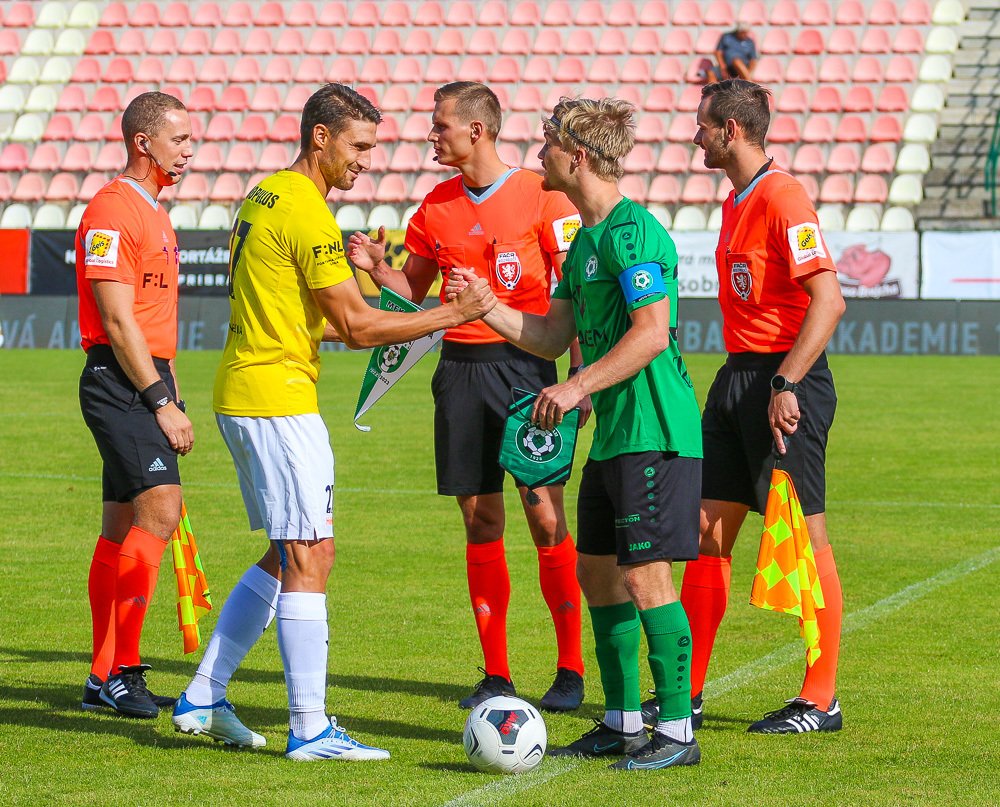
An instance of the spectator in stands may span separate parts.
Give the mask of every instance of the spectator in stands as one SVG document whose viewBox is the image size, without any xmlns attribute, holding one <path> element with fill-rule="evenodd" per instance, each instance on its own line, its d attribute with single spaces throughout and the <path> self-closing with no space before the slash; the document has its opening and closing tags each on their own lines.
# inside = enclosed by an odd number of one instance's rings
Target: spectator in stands
<svg viewBox="0 0 1000 807">
<path fill-rule="evenodd" d="M 706 66 L 706 83 L 716 83 L 727 78 L 739 78 L 751 80 L 758 57 L 756 46 L 746 23 L 739 23 L 735 30 L 722 35 L 716 47 L 715 54 L 718 70 L 712 65 Z"/>
</svg>

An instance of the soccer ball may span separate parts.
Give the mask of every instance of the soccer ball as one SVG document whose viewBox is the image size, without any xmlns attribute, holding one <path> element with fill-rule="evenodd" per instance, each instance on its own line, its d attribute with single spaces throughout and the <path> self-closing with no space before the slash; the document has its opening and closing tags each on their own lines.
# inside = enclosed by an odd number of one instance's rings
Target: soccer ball
<svg viewBox="0 0 1000 807">
<path fill-rule="evenodd" d="M 540 459 L 545 455 L 551 453 L 555 448 L 555 443 L 552 431 L 542 429 L 534 425 L 530 425 L 522 440 L 523 447 L 536 459 Z"/>
<path fill-rule="evenodd" d="M 519 773 L 531 770 L 539 764 L 545 755 L 547 736 L 544 720 L 532 705 L 516 697 L 496 696 L 486 700 L 472 710 L 465 724 L 463 739 L 463 744 L 469 760 L 478 770 L 494 773 Z"/>
</svg>

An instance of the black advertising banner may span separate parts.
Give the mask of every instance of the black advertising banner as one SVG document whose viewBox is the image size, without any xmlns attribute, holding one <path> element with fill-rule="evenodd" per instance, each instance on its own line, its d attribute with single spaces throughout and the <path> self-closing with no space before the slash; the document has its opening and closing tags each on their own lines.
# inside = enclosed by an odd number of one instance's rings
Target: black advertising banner
<svg viewBox="0 0 1000 807">
<path fill-rule="evenodd" d="M 229 254 L 229 232 L 220 230 L 206 231 L 178 230 L 177 234 L 181 268 L 179 279 L 179 292 L 181 296 L 223 296 L 227 294 Z M 63 230 L 34 230 L 31 234 L 29 293 L 35 295 L 76 295 L 75 258 L 75 231 Z"/>
</svg>

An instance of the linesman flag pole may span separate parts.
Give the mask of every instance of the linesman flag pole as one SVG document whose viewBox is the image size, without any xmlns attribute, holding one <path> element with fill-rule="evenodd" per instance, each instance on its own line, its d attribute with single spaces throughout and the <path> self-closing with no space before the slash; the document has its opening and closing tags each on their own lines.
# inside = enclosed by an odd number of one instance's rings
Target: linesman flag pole
<svg viewBox="0 0 1000 807">
<path fill-rule="evenodd" d="M 444 336 L 444 329 L 410 342 L 386 346 L 374 349 L 364 375 L 354 418 L 354 427 L 363 432 L 369 432 L 372 427 L 359 424 L 358 420 Z M 409 313 L 423 310 L 421 307 L 397 294 L 384 286 L 380 293 L 379 308 L 383 310 Z"/>
<path fill-rule="evenodd" d="M 188 654 L 198 649 L 201 640 L 198 620 L 212 609 L 210 592 L 185 504 L 183 503 L 180 523 L 170 539 L 173 563 L 177 586 L 177 609 L 179 629 L 182 633 L 184 654 Z"/>
</svg>

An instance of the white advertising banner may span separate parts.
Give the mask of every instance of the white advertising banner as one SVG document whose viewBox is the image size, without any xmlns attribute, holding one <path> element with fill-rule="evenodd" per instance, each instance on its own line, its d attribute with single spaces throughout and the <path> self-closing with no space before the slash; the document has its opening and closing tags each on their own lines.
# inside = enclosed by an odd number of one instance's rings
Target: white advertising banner
<svg viewBox="0 0 1000 807">
<path fill-rule="evenodd" d="M 829 232 L 822 234 L 837 267 L 843 295 L 849 299 L 916 299 L 918 295 L 918 242 L 916 233 L 870 232 Z M 717 232 L 679 232 L 671 234 L 679 253 L 679 297 L 717 298 L 718 280 L 714 254 L 718 239 Z"/>
<path fill-rule="evenodd" d="M 1000 232 L 993 231 L 980 232 L 925 232 L 922 237 L 922 270 L 921 297 L 925 299 L 981 300 L 1000 300 Z"/>
</svg>

